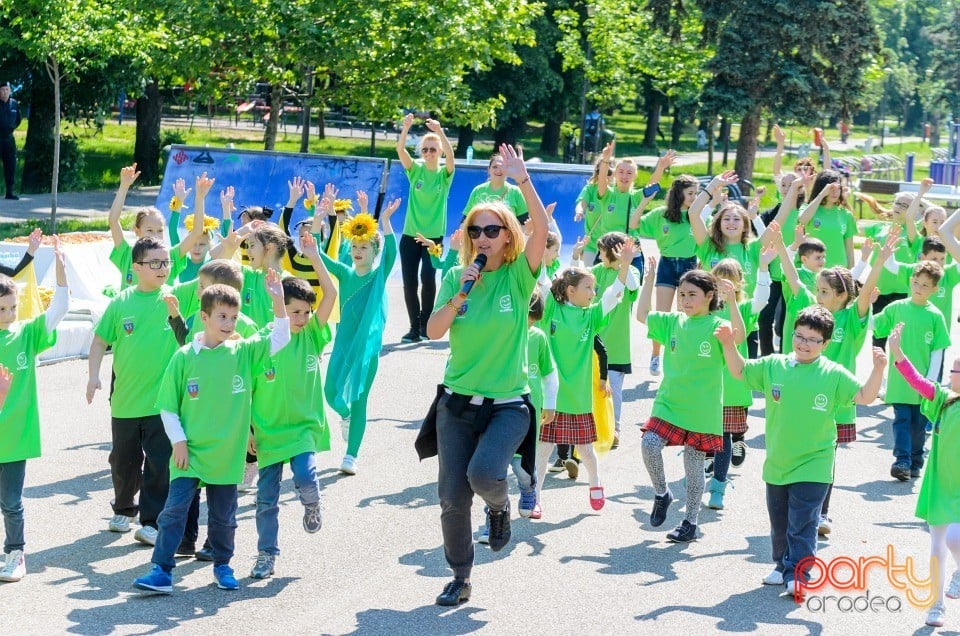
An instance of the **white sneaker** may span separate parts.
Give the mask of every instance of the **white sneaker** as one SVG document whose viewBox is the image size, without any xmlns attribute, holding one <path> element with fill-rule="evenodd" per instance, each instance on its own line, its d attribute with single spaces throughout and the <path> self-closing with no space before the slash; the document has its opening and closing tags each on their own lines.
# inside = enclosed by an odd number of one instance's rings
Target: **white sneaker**
<svg viewBox="0 0 960 636">
<path fill-rule="evenodd" d="M 150 526 L 143 526 L 137 530 L 134 535 L 134 539 L 141 543 L 152 546 L 154 546 L 156 542 L 158 534 L 158 530 Z"/>
<path fill-rule="evenodd" d="M 794 596 L 796 589 L 796 580 L 794 579 L 789 581 L 785 585 L 785 591 L 784 595 Z"/>
<path fill-rule="evenodd" d="M 346 444 L 349 442 L 350 422 L 350 417 L 340 419 L 340 427 L 342 435 L 343 440 Z"/>
<path fill-rule="evenodd" d="M 832 519 L 825 515 L 820 515 L 818 525 L 818 535 L 824 536 L 829 535 L 832 529 Z"/>
<path fill-rule="evenodd" d="M 121 533 L 125 533 L 131 531 L 130 523 L 133 518 L 118 514 L 113 516 L 108 525 L 108 530 L 112 532 Z"/>
<path fill-rule="evenodd" d="M 945 607 L 942 601 L 934 604 L 928 612 L 926 617 L 925 624 L 929 626 L 938 627 L 942 627 L 944 623 Z"/>
<path fill-rule="evenodd" d="M 783 573 L 780 571 L 775 569 L 762 579 L 762 583 L 765 585 L 784 585 L 783 577 Z"/>
<path fill-rule="evenodd" d="M 349 475 L 356 475 L 356 458 L 350 455 L 345 455 L 341 464 L 339 471 L 342 473 Z"/>
<path fill-rule="evenodd" d="M 6 555 L 6 561 L 4 566 L 0 571 L 0 581 L 7 582 L 19 582 L 26 574 L 24 551 L 20 550 L 15 550 Z"/>
<path fill-rule="evenodd" d="M 242 483 L 237 486 L 238 493 L 248 493 L 257 491 L 257 487 L 256 483 L 258 475 L 258 466 L 256 462 L 246 464 Z"/>
<path fill-rule="evenodd" d="M 947 590 L 945 594 L 947 598 L 954 599 L 960 598 L 960 569 L 958 569 L 953 574 Z"/>
<path fill-rule="evenodd" d="M 649 372 L 651 376 L 659 376 L 660 374 L 661 359 L 660 356 L 651 356 L 649 366 Z"/>
</svg>

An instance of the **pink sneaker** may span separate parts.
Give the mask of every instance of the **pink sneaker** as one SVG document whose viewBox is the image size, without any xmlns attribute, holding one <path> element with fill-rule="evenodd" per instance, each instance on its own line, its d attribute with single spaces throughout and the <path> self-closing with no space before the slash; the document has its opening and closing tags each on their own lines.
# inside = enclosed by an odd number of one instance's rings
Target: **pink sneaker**
<svg viewBox="0 0 960 636">
<path fill-rule="evenodd" d="M 604 489 L 601 485 L 600 487 L 592 487 L 589 489 L 590 503 L 592 508 L 599 511 L 604 507 L 605 503 Z"/>
<path fill-rule="evenodd" d="M 542 519 L 542 509 L 540 503 L 537 503 L 530 513 L 530 519 Z"/>
</svg>

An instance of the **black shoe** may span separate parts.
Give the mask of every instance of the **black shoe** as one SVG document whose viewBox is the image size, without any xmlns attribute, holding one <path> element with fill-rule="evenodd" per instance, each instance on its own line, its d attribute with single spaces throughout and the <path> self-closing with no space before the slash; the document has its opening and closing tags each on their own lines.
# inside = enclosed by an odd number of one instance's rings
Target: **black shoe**
<svg viewBox="0 0 960 636">
<path fill-rule="evenodd" d="M 745 456 L 747 451 L 746 443 L 741 439 L 732 442 L 731 455 L 731 464 L 734 466 L 741 466 L 745 460 Z"/>
<path fill-rule="evenodd" d="M 673 542 L 690 542 L 696 539 L 697 531 L 697 526 L 684 519 L 679 527 L 667 534 L 667 540 Z"/>
<path fill-rule="evenodd" d="M 11 193 L 7 193 L 9 194 L 6 194 L 5 199 L 10 200 L 19 200 L 18 196 Z"/>
<path fill-rule="evenodd" d="M 658 527 L 664 523 L 667 513 L 668 508 L 673 499 L 672 493 L 668 489 L 664 495 L 660 496 L 655 496 L 655 500 L 653 509 L 650 515 L 650 524 L 654 527 Z"/>
<path fill-rule="evenodd" d="M 710 459 L 709 461 L 705 462 L 705 466 L 704 470 L 705 474 L 709 476 L 713 474 L 714 470 L 714 460 Z"/>
<path fill-rule="evenodd" d="M 436 604 L 442 606 L 456 606 L 469 600 L 472 588 L 471 583 L 466 582 L 462 579 L 456 578 L 444 587 L 443 591 L 436 599 Z"/>
<path fill-rule="evenodd" d="M 420 330 L 420 340 L 425 341 L 429 341 L 430 339 L 427 334 L 426 328 L 424 328 Z"/>
<path fill-rule="evenodd" d="M 489 530 L 489 546 L 492 551 L 497 552 L 507 545 L 511 537 L 510 512 L 509 500 L 506 509 L 502 511 L 487 510 L 487 526 Z"/>
<path fill-rule="evenodd" d="M 195 556 L 196 552 L 195 542 L 184 539 L 181 542 L 175 553 L 176 555 L 181 556 Z"/>
<path fill-rule="evenodd" d="M 921 475 L 921 469 L 919 468 L 911 468 L 910 471 L 910 478 L 915 479 L 920 477 Z"/>
<path fill-rule="evenodd" d="M 417 331 L 412 330 L 401 338 L 401 343 L 417 343 L 421 341 L 420 336 Z"/>
<path fill-rule="evenodd" d="M 909 465 L 905 463 L 895 462 L 891 467 L 890 472 L 891 476 L 900 481 L 907 481 L 910 477 L 910 469 Z"/>
<path fill-rule="evenodd" d="M 205 545 L 202 549 L 196 551 L 194 556 L 197 561 L 207 562 L 211 562 L 215 559 L 211 547 Z"/>
<path fill-rule="evenodd" d="M 566 469 L 564 464 L 564 460 L 558 457 L 552 465 L 548 468 L 548 472 L 555 473 L 562 472 Z"/>
</svg>

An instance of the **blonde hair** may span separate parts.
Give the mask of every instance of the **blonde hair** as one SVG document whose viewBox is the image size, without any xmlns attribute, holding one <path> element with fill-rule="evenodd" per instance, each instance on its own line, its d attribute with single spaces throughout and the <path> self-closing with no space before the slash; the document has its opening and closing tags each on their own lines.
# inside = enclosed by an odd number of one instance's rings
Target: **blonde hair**
<svg viewBox="0 0 960 636">
<path fill-rule="evenodd" d="M 736 259 L 730 258 L 724 258 L 717 263 L 710 271 L 715 277 L 727 280 L 734 284 L 736 291 L 736 299 L 738 303 L 743 300 L 744 273 L 741 265 Z"/>
<path fill-rule="evenodd" d="M 151 216 L 157 216 L 165 227 L 166 225 L 163 214 L 155 207 L 142 207 L 137 211 L 134 222 L 133 227 L 139 229 L 144 221 Z"/>
<path fill-rule="evenodd" d="M 429 141 L 436 141 L 439 147 L 438 158 L 443 154 L 443 148 L 442 141 L 439 135 L 432 132 L 430 132 L 423 135 L 423 136 L 418 142 L 416 146 L 416 150 L 418 154 L 422 151 L 423 146 L 424 142 Z"/>
<path fill-rule="evenodd" d="M 523 230 L 515 215 L 507 205 L 500 201 L 491 201 L 477 204 L 468 212 L 462 224 L 463 231 L 462 246 L 460 252 L 460 263 L 465 266 L 469 266 L 476 259 L 477 252 L 474 241 L 466 230 L 478 215 L 484 212 L 488 212 L 498 217 L 500 221 L 500 225 L 504 226 L 511 239 L 504 247 L 504 261 L 512 264 L 524 251 L 524 239 Z"/>
</svg>

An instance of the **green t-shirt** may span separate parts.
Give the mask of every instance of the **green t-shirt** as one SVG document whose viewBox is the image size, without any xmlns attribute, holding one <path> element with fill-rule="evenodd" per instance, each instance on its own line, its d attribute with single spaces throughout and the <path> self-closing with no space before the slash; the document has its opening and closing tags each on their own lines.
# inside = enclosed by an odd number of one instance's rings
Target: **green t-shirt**
<svg viewBox="0 0 960 636">
<path fill-rule="evenodd" d="M 725 366 L 722 346 L 714 335 L 715 329 L 726 321 L 715 315 L 689 317 L 681 313 L 652 312 L 647 316 L 648 336 L 664 346 L 663 377 L 653 405 L 652 415 L 688 431 L 721 435 L 723 431 L 722 424 L 723 370 Z"/>
<path fill-rule="evenodd" d="M 608 185 L 607 192 L 598 206 L 599 214 L 599 227 L 595 234 L 597 239 L 610 232 L 630 233 L 629 224 L 630 218 L 643 198 L 642 191 L 631 188 L 628 192 L 620 192 L 615 185 Z"/>
<path fill-rule="evenodd" d="M 723 365 L 723 393 L 722 402 L 723 406 L 739 406 L 750 407 L 753 402 L 752 394 L 741 381 L 734 378 L 730 373 L 728 367 Z M 747 335 L 757 329 L 759 314 L 752 313 L 752 300 L 745 300 L 738 303 L 741 316 L 744 322 Z M 726 321 L 730 322 L 730 308 L 726 304 L 714 314 Z M 737 349 L 743 358 L 749 358 L 747 340 L 737 345 Z"/>
<path fill-rule="evenodd" d="M 607 351 L 608 364 L 625 365 L 631 364 L 631 345 L 632 307 L 634 302 L 637 298 L 639 290 L 624 289 L 620 300 L 607 316 L 607 325 L 601 329 L 598 334 L 603 341 Z M 619 270 L 607 267 L 601 263 L 594 266 L 591 270 L 596 280 L 596 290 L 598 299 L 612 285 L 619 275 Z M 636 281 L 640 281 L 639 271 L 631 265 L 631 270 Z"/>
<path fill-rule="evenodd" d="M 677 223 L 670 222 L 664 218 L 666 207 L 658 207 L 643 215 L 635 234 L 647 238 L 652 238 L 656 241 L 662 256 L 676 258 L 687 258 L 696 256 L 697 246 L 693 236 L 686 211 L 682 212 L 681 222 Z"/>
<path fill-rule="evenodd" d="M 410 185 L 403 234 L 409 236 L 415 236 L 419 233 L 428 238 L 434 239 L 445 236 L 446 231 L 447 207 L 448 196 L 454 175 L 447 172 L 445 165 L 441 163 L 435 171 L 429 171 L 422 162 L 415 161 L 410 169 L 405 171 Z"/>
<path fill-rule="evenodd" d="M 937 292 L 930 297 L 930 302 L 942 312 L 946 324 L 951 324 L 953 313 L 952 309 L 954 289 L 960 281 L 960 264 L 950 263 L 943 268 L 943 275 L 939 283 Z M 913 265 L 905 263 L 898 262 L 899 268 L 896 276 L 908 291 L 913 271 Z"/>
<path fill-rule="evenodd" d="M 197 478 L 204 484 L 223 485 L 238 484 L 243 480 L 247 442 L 251 420 L 251 392 L 255 370 L 264 368 L 270 357 L 270 336 L 260 334 L 248 340 L 230 340 L 213 349 L 188 344 L 175 352 L 166 370 L 156 400 L 155 411 L 164 410 L 178 415 L 187 440 L 188 466 L 186 470 L 178 469 L 170 457 L 170 480 L 185 477 Z"/>
<path fill-rule="evenodd" d="M 13 379 L 0 416 L 0 464 L 39 457 L 41 453 L 41 444 L 39 414 L 39 401 L 36 374 L 36 361 L 39 354 L 56 344 L 56 331 L 48 333 L 44 314 L 30 320 L 13 322 L 8 330 L 0 330 L 0 363 L 10 371 Z"/>
<path fill-rule="evenodd" d="M 260 327 L 241 312 L 238 316 L 235 331 L 243 338 L 249 338 L 256 334 Z M 199 334 L 204 333 L 204 325 L 198 311 L 187 318 L 184 322 L 188 332 L 186 344 L 189 344 Z"/>
<path fill-rule="evenodd" d="M 785 316 L 782 333 L 781 350 L 784 355 L 793 352 L 793 341 L 794 325 L 799 313 L 805 308 L 817 304 L 817 300 L 815 294 L 810 292 L 805 286 L 801 286 L 797 295 L 788 294 L 789 285 L 785 284 L 783 289 L 785 290 Z"/>
<path fill-rule="evenodd" d="M 789 212 L 783 223 L 781 230 L 784 244 L 790 246 L 795 239 L 796 228 L 800 210 L 796 208 Z M 772 281 L 783 281 L 783 272 L 779 257 L 770 263 L 769 270 Z"/>
<path fill-rule="evenodd" d="M 719 251 L 711 240 L 707 237 L 697 248 L 696 254 L 700 261 L 700 268 L 704 270 L 709 271 L 721 261 L 726 258 L 731 258 L 737 261 L 742 266 L 744 277 L 744 284 L 743 291 L 746 296 L 752 297 L 756 284 L 759 267 L 759 258 L 761 245 L 759 240 L 751 240 L 745 245 L 741 243 L 726 245 L 723 252 Z"/>
<path fill-rule="evenodd" d="M 114 264 L 121 273 L 121 291 L 127 288 L 138 284 L 138 278 L 132 267 L 132 246 L 124 240 L 120 245 L 113 248 L 109 255 L 110 262 Z M 169 249 L 171 264 L 167 284 L 172 285 L 176 283 L 178 275 L 185 269 L 188 256 L 181 256 L 177 245 Z"/>
<path fill-rule="evenodd" d="M 124 290 L 110 302 L 95 329 L 95 334 L 113 346 L 113 369 L 115 376 L 114 389 L 110 400 L 112 416 L 118 418 L 135 418 L 159 414 L 156 407 L 157 393 L 167 366 L 178 345 L 168 321 L 168 309 L 162 297 L 171 290 L 165 286 L 153 292 L 141 292 L 135 286 Z"/>
<path fill-rule="evenodd" d="M 463 210 L 464 217 L 476 204 L 500 201 L 507 205 L 516 216 L 520 217 L 528 213 L 527 205 L 518 186 L 506 182 L 499 190 L 493 190 L 489 181 L 474 187 Z"/>
<path fill-rule="evenodd" d="M 816 238 L 822 241 L 826 246 L 825 267 L 841 266 L 847 268 L 846 241 L 853 238 L 857 230 L 855 218 L 850 211 L 842 207 L 828 207 L 820 206 L 813 218 L 805 227 L 805 231 L 808 238 Z"/>
<path fill-rule="evenodd" d="M 252 411 L 258 464 L 261 468 L 286 461 L 298 454 L 330 450 L 330 434 L 325 415 L 320 359 L 323 349 L 332 340 L 330 326 L 320 324 L 312 317 L 299 333 L 291 334 L 291 341 L 270 359 L 254 376 Z"/>
<path fill-rule="evenodd" d="M 539 414 L 543 407 L 544 394 L 543 387 L 543 379 L 556 370 L 546 334 L 536 326 L 531 326 L 528 333 L 528 374 L 531 402 L 537 411 L 537 420 L 539 424 Z"/>
<path fill-rule="evenodd" d="M 265 286 L 266 271 L 255 270 L 243 265 L 243 286 L 241 294 L 241 312 L 261 328 L 274 320 L 273 302 Z M 290 273 L 279 269 L 278 273 L 282 279 L 290 277 Z"/>
<path fill-rule="evenodd" d="M 609 314 L 604 316 L 601 304 L 596 302 L 585 308 L 575 306 L 568 303 L 559 304 L 551 293 L 544 300 L 544 315 L 543 319 L 559 378 L 559 387 L 556 411 L 568 414 L 580 414 L 591 413 L 593 402 L 592 357 L 594 350 L 594 338 L 608 322 Z"/>
<path fill-rule="evenodd" d="M 431 262 L 435 269 L 440 270 L 441 281 L 448 271 L 459 263 L 459 252 L 456 250 L 448 249 L 441 259 L 431 254 L 430 256 Z"/>
<path fill-rule="evenodd" d="M 833 313 L 835 324 L 833 335 L 822 355 L 828 359 L 840 365 L 852 373 L 856 375 L 856 360 L 865 343 L 870 317 L 869 311 L 863 319 L 859 317 L 857 306 L 853 303 L 847 307 Z M 856 405 L 852 402 L 846 405 L 841 405 L 837 410 L 836 421 L 840 424 L 854 424 L 856 420 Z"/>
<path fill-rule="evenodd" d="M 450 354 L 444 376 L 444 384 L 452 391 L 466 395 L 477 395 L 499 399 L 516 397 L 527 393 L 528 302 L 539 275 L 539 269 L 532 273 L 525 256 L 521 254 L 516 260 L 491 271 L 484 271 L 481 280 L 477 281 L 450 328 Z M 462 265 L 451 269 L 443 279 L 434 308 L 436 312 L 460 291 Z"/>
<path fill-rule="evenodd" d="M 900 277 L 883 267 L 877 285 L 880 294 L 891 294 L 895 293 L 904 294 L 909 293 L 909 276 L 905 282 Z M 885 243 L 891 227 L 889 223 L 877 223 L 864 227 L 863 235 L 870 238 L 879 245 L 874 249 L 870 264 L 874 263 L 879 252 L 879 247 Z M 907 240 L 900 240 L 892 257 L 895 261 L 908 262 L 913 262 L 913 249 Z"/>
<path fill-rule="evenodd" d="M 926 520 L 929 525 L 945 525 L 957 522 L 960 517 L 960 438 L 960 406 L 956 402 L 944 409 L 945 403 L 956 395 L 937 385 L 933 401 L 923 401 L 922 411 L 927 418 L 936 423 L 933 430 L 931 448 L 924 471 L 923 478 L 915 510 L 916 516 Z"/>
<path fill-rule="evenodd" d="M 836 438 L 836 412 L 838 408 L 852 402 L 860 388 L 857 378 L 847 370 L 821 356 L 812 362 L 804 364 L 798 363 L 793 355 L 772 354 L 759 359 L 747 360 L 743 372 L 743 380 L 747 388 L 763 392 L 765 399 L 766 427 L 766 457 L 762 472 L 762 479 L 769 484 L 782 485 L 804 482 L 832 483 Z"/>
<path fill-rule="evenodd" d="M 590 251 L 596 251 L 596 242 L 602 234 L 600 225 L 601 215 L 601 207 L 602 203 L 599 198 L 596 184 L 587 183 L 577 197 L 577 203 L 583 202 L 584 206 L 584 233 L 588 238 L 586 249 Z"/>
<path fill-rule="evenodd" d="M 175 285 L 170 289 L 169 293 L 177 298 L 181 316 L 192 316 L 198 312 L 200 308 L 200 302 L 197 292 L 199 284 L 199 280 L 195 279 L 188 282 Z"/>
<path fill-rule="evenodd" d="M 901 345 L 903 352 L 921 375 L 925 376 L 929 369 L 932 352 L 949 347 L 950 341 L 943 315 L 932 303 L 928 302 L 923 306 L 916 305 L 908 298 L 896 301 L 888 305 L 874 317 L 874 336 L 881 338 L 887 337 L 895 326 L 902 321 L 905 325 L 902 335 Z M 894 356 L 889 356 L 887 388 L 885 398 L 886 404 L 920 404 L 920 395 L 910 387 L 894 366 Z"/>
</svg>

